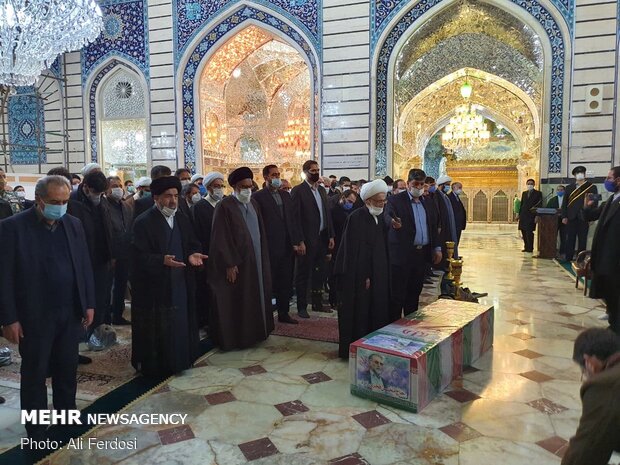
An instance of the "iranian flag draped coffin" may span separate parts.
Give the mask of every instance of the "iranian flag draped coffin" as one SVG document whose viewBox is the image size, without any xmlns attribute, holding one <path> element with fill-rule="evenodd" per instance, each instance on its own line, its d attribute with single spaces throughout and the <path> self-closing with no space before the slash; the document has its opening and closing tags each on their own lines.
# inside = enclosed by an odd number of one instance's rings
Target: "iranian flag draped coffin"
<svg viewBox="0 0 620 465">
<path fill-rule="evenodd" d="M 455 379 L 462 376 L 464 366 L 471 365 L 492 346 L 494 313 L 493 306 L 444 299 L 440 299 L 417 312 L 384 327 L 351 344 L 349 366 L 352 394 L 418 413 L 425 407 Z"/>
</svg>

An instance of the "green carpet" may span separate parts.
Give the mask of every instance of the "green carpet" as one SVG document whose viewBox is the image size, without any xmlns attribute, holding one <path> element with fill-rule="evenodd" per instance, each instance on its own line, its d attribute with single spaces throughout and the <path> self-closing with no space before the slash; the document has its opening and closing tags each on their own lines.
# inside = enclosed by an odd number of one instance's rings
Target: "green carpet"
<svg viewBox="0 0 620 465">
<path fill-rule="evenodd" d="M 108 413 L 116 413 L 128 404 L 164 382 L 167 378 L 156 379 L 139 377 L 135 378 L 98 399 L 82 411 L 85 414 Z M 0 465 L 32 465 L 53 451 L 45 451 L 47 452 L 23 450 L 17 446 L 0 454 Z M 63 445 L 67 443 L 69 439 L 80 437 L 95 427 L 93 425 L 52 427 L 48 430 L 50 440 L 60 441 Z M 213 348 L 212 342 L 207 339 L 201 341 L 201 357 Z"/>
</svg>

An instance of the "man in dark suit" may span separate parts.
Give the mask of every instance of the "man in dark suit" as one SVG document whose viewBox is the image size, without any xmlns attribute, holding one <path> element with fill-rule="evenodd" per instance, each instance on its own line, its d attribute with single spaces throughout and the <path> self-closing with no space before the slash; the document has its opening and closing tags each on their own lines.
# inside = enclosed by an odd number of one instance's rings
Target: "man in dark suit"
<svg viewBox="0 0 620 465">
<path fill-rule="evenodd" d="M 334 234 L 331 216 L 328 209 L 326 191 L 318 186 L 319 176 L 319 166 L 316 161 L 308 160 L 302 165 L 306 180 L 293 188 L 291 193 L 294 213 L 296 217 L 297 230 L 299 234 L 300 244 L 297 250 L 297 272 L 295 281 L 298 315 L 303 318 L 309 318 L 307 311 L 307 293 L 311 283 L 312 295 L 312 307 L 314 311 L 322 311 L 331 312 L 331 310 L 323 310 L 322 298 L 326 256 L 334 249 Z"/>
<path fill-rule="evenodd" d="M 577 253 L 586 250 L 588 233 L 589 227 L 589 223 L 583 219 L 582 211 L 584 207 L 584 201 L 586 194 L 591 194 L 598 195 L 598 191 L 595 185 L 586 180 L 586 168 L 583 166 L 577 166 L 572 171 L 576 181 L 566 187 L 566 198 L 563 204 L 562 211 L 562 221 L 566 228 L 566 249 L 565 247 L 566 260 L 572 261 L 574 257 L 575 246 L 577 241 Z"/>
<path fill-rule="evenodd" d="M 536 226 L 536 214 L 535 209 L 542 207 L 542 192 L 535 189 L 535 181 L 531 179 L 526 180 L 527 190 L 522 193 L 521 202 L 519 213 L 519 217 L 518 228 L 522 233 L 524 244 L 523 252 L 533 252 L 534 242 L 534 233 Z"/>
<path fill-rule="evenodd" d="M 265 187 L 252 196 L 259 205 L 263 219 L 266 234 L 268 238 L 268 248 L 272 280 L 272 291 L 276 300 L 276 304 L 278 311 L 278 321 L 286 323 L 296 324 L 299 322 L 289 316 L 289 299 L 292 294 L 294 259 L 294 249 L 299 247 L 300 240 L 296 228 L 292 202 L 289 193 L 280 190 L 281 183 L 279 168 L 275 165 L 269 165 L 263 168 L 263 175 L 265 182 Z"/>
<path fill-rule="evenodd" d="M 26 410 L 44 410 L 48 408 L 46 377 L 51 373 L 54 409 L 61 410 L 77 409 L 75 403 L 79 340 L 84 328 L 93 321 L 95 300 L 93 276 L 85 233 L 79 220 L 66 214 L 71 188 L 68 179 L 59 176 L 47 176 L 38 181 L 35 192 L 36 206 L 4 221 L 0 227 L 0 253 L 3 271 L 0 275 L 0 323 L 4 337 L 17 345 L 22 359 L 21 374 L 21 409 Z M 26 424 L 28 437 L 39 440 L 45 439 L 46 425 Z"/>
<path fill-rule="evenodd" d="M 7 218 L 13 215 L 12 209 L 10 204 L 6 201 L 2 199 L 0 199 L 0 220 Z"/>
<path fill-rule="evenodd" d="M 451 186 L 451 190 L 447 197 L 450 199 L 452 205 L 455 218 L 458 242 L 460 242 L 462 231 L 466 229 L 467 219 L 467 213 L 465 208 L 461 200 L 460 201 L 460 196 L 463 192 L 462 187 L 462 183 L 458 182 L 454 182 Z"/>
<path fill-rule="evenodd" d="M 608 320 L 610 327 L 615 333 L 620 334 L 620 288 L 619 284 L 620 268 L 620 166 L 616 166 L 609 171 L 605 184 L 606 190 L 612 193 L 611 197 L 597 208 L 595 199 L 587 199 L 586 207 L 583 212 L 585 222 L 598 220 L 592 245 L 591 264 L 593 276 L 590 296 L 594 298 L 601 298 L 606 302 Z"/>
<path fill-rule="evenodd" d="M 424 276 L 429 264 L 438 264 L 442 258 L 441 246 L 439 237 L 437 212 L 436 208 L 423 198 L 424 185 L 426 178 L 425 172 L 420 169 L 410 169 L 408 177 L 408 190 L 389 197 L 384 217 L 390 228 L 388 234 L 388 244 L 391 268 L 391 299 L 390 320 L 394 321 L 400 318 L 403 311 L 405 315 L 417 311 L 419 304 L 419 299 L 423 286 Z"/>
<path fill-rule="evenodd" d="M 564 205 L 566 199 L 565 194 L 565 186 L 559 184 L 556 189 L 556 195 L 551 198 L 548 202 L 546 206 L 548 208 L 552 208 L 561 211 Z M 558 219 L 558 234 L 560 243 L 559 250 L 559 255 L 562 259 L 566 259 L 565 251 L 566 245 L 566 226 L 562 223 L 561 213 Z"/>
<path fill-rule="evenodd" d="M 134 204 L 134 218 L 137 218 L 139 215 L 148 210 L 154 205 L 154 199 L 150 196 L 144 196 L 136 200 Z M 171 170 L 167 166 L 161 165 L 155 165 L 151 170 L 150 176 L 152 181 L 164 176 L 171 176 Z"/>
</svg>

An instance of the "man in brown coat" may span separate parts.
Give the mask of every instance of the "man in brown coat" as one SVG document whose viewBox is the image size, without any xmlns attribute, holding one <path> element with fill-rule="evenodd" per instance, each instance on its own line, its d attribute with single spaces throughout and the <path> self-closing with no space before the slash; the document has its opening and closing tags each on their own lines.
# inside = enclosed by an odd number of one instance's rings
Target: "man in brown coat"
<svg viewBox="0 0 620 465">
<path fill-rule="evenodd" d="M 587 378 L 581 388 L 581 395 L 583 406 L 582 414 L 576 434 L 571 440 L 562 461 L 562 465 L 607 465 L 613 452 L 620 451 L 620 384 L 620 338 L 608 329 L 591 328 L 582 332 L 575 340 L 573 360 L 580 365 Z"/>
</svg>

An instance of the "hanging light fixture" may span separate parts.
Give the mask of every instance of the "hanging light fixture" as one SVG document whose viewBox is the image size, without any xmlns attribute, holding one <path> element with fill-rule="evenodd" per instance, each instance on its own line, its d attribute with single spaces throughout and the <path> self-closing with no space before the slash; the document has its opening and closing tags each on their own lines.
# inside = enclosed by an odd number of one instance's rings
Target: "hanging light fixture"
<svg viewBox="0 0 620 465">
<path fill-rule="evenodd" d="M 51 65 L 58 55 L 68 51 L 78 50 L 98 37 L 103 27 L 101 11 L 95 0 L 0 0 L 0 85 L 15 86 L 33 85 L 42 72 Z"/>
<path fill-rule="evenodd" d="M 478 114 L 476 110 L 468 100 L 472 96 L 473 89 L 467 79 L 460 89 L 461 96 L 465 99 L 466 103 L 456 108 L 455 115 L 451 118 L 442 135 L 442 145 L 448 149 L 455 151 L 466 149 L 467 150 L 484 147 L 488 144 L 490 137 L 490 133 L 482 115 Z"/>
<path fill-rule="evenodd" d="M 310 149 L 310 130 L 309 119 L 305 117 L 288 120 L 286 129 L 284 131 L 282 137 L 278 138 L 278 147 L 285 150 L 291 150 L 299 154 L 307 153 Z"/>
</svg>

